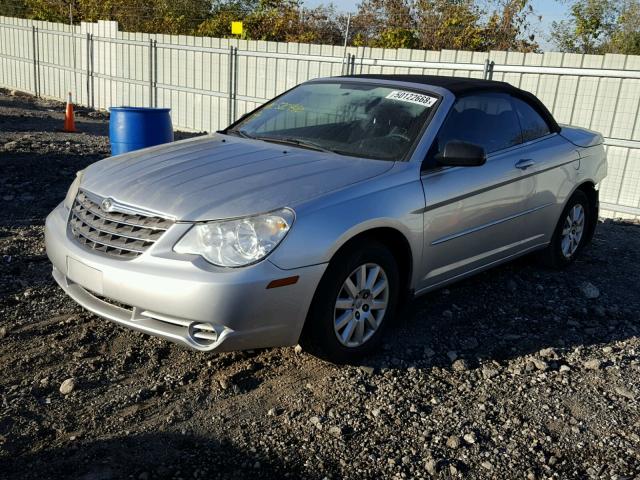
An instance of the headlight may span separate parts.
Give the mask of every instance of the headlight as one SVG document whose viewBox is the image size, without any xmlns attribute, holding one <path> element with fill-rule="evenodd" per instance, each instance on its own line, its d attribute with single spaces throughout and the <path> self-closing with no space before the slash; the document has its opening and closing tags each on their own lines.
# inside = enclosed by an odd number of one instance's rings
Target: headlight
<svg viewBox="0 0 640 480">
<path fill-rule="evenodd" d="M 84 171 L 80 171 L 76 173 L 76 177 L 69 188 L 64 201 L 64 206 L 69 210 L 72 208 L 74 200 L 77 195 Z"/>
<path fill-rule="evenodd" d="M 285 208 L 277 211 L 261 215 L 232 220 L 209 222 L 195 225 L 178 241 L 173 250 L 179 253 L 196 254 L 201 256 L 213 264 L 226 267 L 238 267 L 257 262 L 267 256 L 283 239 L 291 227 L 294 219 L 293 211 Z"/>
</svg>

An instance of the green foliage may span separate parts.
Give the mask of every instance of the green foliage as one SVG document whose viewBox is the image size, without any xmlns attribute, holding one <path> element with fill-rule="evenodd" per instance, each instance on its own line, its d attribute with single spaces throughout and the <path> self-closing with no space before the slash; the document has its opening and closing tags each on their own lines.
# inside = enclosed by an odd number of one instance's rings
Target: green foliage
<svg viewBox="0 0 640 480">
<path fill-rule="evenodd" d="M 15 17 L 24 17 L 27 13 L 27 8 L 24 0 L 11 0 L 7 2 L 0 2 L 0 16 Z"/>
<path fill-rule="evenodd" d="M 417 39 L 414 31 L 409 29 L 398 27 L 393 28 L 387 28 L 382 31 L 379 38 L 374 40 L 371 46 L 389 48 L 415 48 L 417 45 Z"/>
<path fill-rule="evenodd" d="M 640 1 L 636 0 L 628 2 L 622 10 L 617 22 L 617 27 L 611 36 L 608 48 L 612 53 L 618 53 L 634 55 L 640 55 Z"/>
<path fill-rule="evenodd" d="M 279 41 L 287 41 L 299 25 L 299 18 L 297 5 L 289 1 L 282 1 L 279 6 L 276 1 L 261 1 L 257 8 L 243 19 L 247 38 L 258 40 Z"/>
<path fill-rule="evenodd" d="M 135 4 L 128 0 L 24 0 L 27 7 L 27 16 L 34 19 L 68 23 L 70 18 L 70 5 L 73 16 L 74 22 L 84 21 L 93 22 L 102 19 L 112 19 L 118 21 L 121 29 L 127 31 L 136 31 L 173 34 L 192 32 L 197 26 L 210 12 L 210 4 L 208 0 L 137 0 Z"/>
<path fill-rule="evenodd" d="M 603 44 L 611 33 L 616 17 L 615 4 L 614 0 L 577 0 L 571 7 L 571 17 L 570 21 L 553 22 L 551 38 L 561 51 L 591 54 L 599 53 Z"/>
<path fill-rule="evenodd" d="M 242 21 L 244 25 L 242 39 L 335 44 L 344 44 L 348 16 L 336 12 L 332 4 L 311 9 L 304 8 L 303 0 L 135 0 L 13 0 L 25 2 L 21 13 L 30 18 L 68 23 L 70 4 L 75 22 L 109 19 L 118 21 L 122 30 L 157 33 L 188 34 L 218 37 L 231 37 L 231 21 Z M 537 50 L 537 45 L 532 36 L 525 35 L 529 28 L 528 19 L 533 13 L 528 0 L 363 0 L 350 20 L 348 44 L 362 46 L 390 48 L 457 49 L 475 50 L 506 49 L 525 51 Z"/>
<path fill-rule="evenodd" d="M 575 0 L 570 9 L 570 19 L 562 22 L 553 22 L 552 26 L 551 39 L 560 51 L 590 54 L 619 53 L 626 54 L 640 54 L 640 0 Z"/>
<path fill-rule="evenodd" d="M 310 10 L 302 10 L 301 3 L 296 0 L 262 0 L 264 1 L 239 3 L 231 2 L 219 3 L 215 5 L 210 17 L 201 23 L 196 30 L 198 34 L 217 37 L 231 37 L 230 25 L 232 21 L 243 21 L 243 39 L 275 41 L 291 41 L 311 43 L 333 42 L 341 37 L 340 29 L 335 23 L 336 14 L 333 7 L 320 7 Z"/>
<path fill-rule="evenodd" d="M 478 2 L 471 0 L 365 0 L 359 7 L 358 13 L 354 18 L 354 44 L 376 47 L 396 48 L 400 45 L 433 50 L 448 49 L 480 50 L 501 49 L 528 51 L 533 51 L 538 48 L 533 36 L 525 35 L 529 28 L 529 18 L 534 14 L 528 0 L 493 0 L 482 2 L 485 8 L 481 8 Z"/>
<path fill-rule="evenodd" d="M 244 11 L 245 6 L 235 2 L 233 3 L 219 4 L 215 6 L 210 17 L 201 22 L 196 29 L 196 34 L 204 36 L 219 37 L 223 38 L 231 36 L 231 22 L 240 20 L 244 18 Z"/>
</svg>

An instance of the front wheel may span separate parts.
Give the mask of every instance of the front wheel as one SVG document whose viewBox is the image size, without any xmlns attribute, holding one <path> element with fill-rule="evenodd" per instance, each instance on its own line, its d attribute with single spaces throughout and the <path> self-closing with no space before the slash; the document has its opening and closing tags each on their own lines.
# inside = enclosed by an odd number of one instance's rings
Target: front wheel
<svg viewBox="0 0 640 480">
<path fill-rule="evenodd" d="M 593 226 L 590 222 L 594 221 L 591 212 L 591 206 L 588 198 L 586 194 L 579 189 L 572 196 L 565 207 L 557 224 L 551 241 L 547 248 L 542 252 L 543 261 L 548 265 L 555 268 L 560 268 L 572 263 L 580 252 L 588 242 L 590 237 L 589 232 L 592 232 Z"/>
<path fill-rule="evenodd" d="M 363 245 L 347 249 L 332 260 L 318 288 L 312 304 L 303 337 L 303 343 L 309 348 L 328 360 L 340 363 L 354 361 L 375 349 L 383 338 L 384 332 L 391 322 L 396 307 L 399 290 L 399 276 L 397 264 L 393 256 L 385 246 L 373 241 L 368 241 Z"/>
</svg>

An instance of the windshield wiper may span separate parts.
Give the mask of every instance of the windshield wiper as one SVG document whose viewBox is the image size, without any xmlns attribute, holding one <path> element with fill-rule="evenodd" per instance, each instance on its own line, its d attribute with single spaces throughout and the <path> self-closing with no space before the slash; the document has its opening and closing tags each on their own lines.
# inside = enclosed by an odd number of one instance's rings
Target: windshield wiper
<svg viewBox="0 0 640 480">
<path fill-rule="evenodd" d="M 264 141 L 269 142 L 292 145 L 313 150 L 319 151 L 327 153 L 336 153 L 335 151 L 324 147 L 316 143 L 305 140 L 295 138 L 281 137 L 276 137 L 260 136 L 258 137 L 253 137 L 253 138 Z"/>
<path fill-rule="evenodd" d="M 246 131 L 238 129 L 229 129 L 224 133 L 229 134 L 236 135 L 243 138 L 253 139 L 257 138 L 247 133 Z"/>
<path fill-rule="evenodd" d="M 229 134 L 236 135 L 243 138 L 258 140 L 274 143 L 293 145 L 303 148 L 329 153 L 338 153 L 337 151 L 326 148 L 316 143 L 310 141 L 287 137 L 254 136 L 241 129 L 229 129 L 224 133 Z"/>
</svg>

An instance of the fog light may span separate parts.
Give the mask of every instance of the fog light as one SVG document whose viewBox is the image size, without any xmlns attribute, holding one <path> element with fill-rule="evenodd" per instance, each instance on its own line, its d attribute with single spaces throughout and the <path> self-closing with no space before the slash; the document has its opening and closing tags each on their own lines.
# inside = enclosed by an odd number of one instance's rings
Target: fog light
<svg viewBox="0 0 640 480">
<path fill-rule="evenodd" d="M 188 332 L 189 330 L 189 336 L 197 343 L 203 345 L 208 345 L 212 344 L 216 342 L 218 338 L 218 333 L 214 325 L 208 323 L 198 322 L 194 322 L 189 325 Z"/>
</svg>

